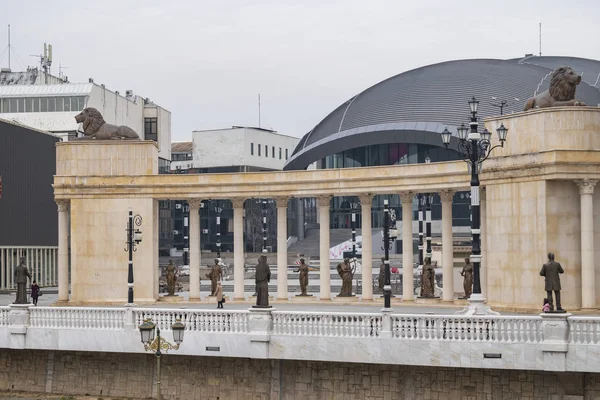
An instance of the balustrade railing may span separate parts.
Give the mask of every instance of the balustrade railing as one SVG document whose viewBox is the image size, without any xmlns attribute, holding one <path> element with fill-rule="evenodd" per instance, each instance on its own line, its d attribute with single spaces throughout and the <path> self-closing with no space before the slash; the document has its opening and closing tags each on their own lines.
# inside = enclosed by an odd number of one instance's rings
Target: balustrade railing
<svg viewBox="0 0 600 400">
<path fill-rule="evenodd" d="M 392 337 L 408 340 L 430 340 L 469 341 L 479 341 L 509 343 L 538 343 L 543 341 L 541 327 L 542 318 L 538 316 L 449 316 L 417 315 L 411 314 L 399 315 L 392 315 Z"/>
<path fill-rule="evenodd" d="M 337 313 L 303 312 L 272 312 L 273 318 L 273 334 L 280 335 L 309 336 L 350 337 L 357 337 L 361 338 L 372 337 L 378 337 L 380 333 L 382 325 L 382 314 Z"/>
<path fill-rule="evenodd" d="M 186 326 L 186 330 L 200 332 L 242 333 L 247 333 L 249 330 L 249 315 L 248 311 L 242 310 L 237 311 L 197 310 L 163 309 L 140 309 L 134 309 L 135 320 L 136 326 L 141 325 L 145 319 L 150 318 L 161 330 L 166 331 L 171 330 L 171 326 L 178 318 Z"/>
<path fill-rule="evenodd" d="M 0 290 L 9 290 L 16 289 L 16 284 L 14 281 L 14 270 L 19 264 L 19 257 L 25 257 L 27 267 L 32 276 L 32 280 L 36 280 L 40 287 L 57 286 L 58 282 L 58 247 L 54 246 L 0 246 Z"/>
<path fill-rule="evenodd" d="M 4 307 L 0 307 L 0 326 L 8 326 L 9 322 L 9 312 L 10 308 L 7 306 L 2 306 Z"/>
<path fill-rule="evenodd" d="M 123 329 L 125 318 L 125 309 L 121 308 L 99 308 L 77 307 L 30 307 L 30 326 L 40 328 L 86 329 L 111 330 L 118 330 Z"/>
<path fill-rule="evenodd" d="M 569 327 L 569 344 L 600 344 L 600 319 L 597 317 L 576 316 L 578 317 L 568 317 Z"/>
</svg>

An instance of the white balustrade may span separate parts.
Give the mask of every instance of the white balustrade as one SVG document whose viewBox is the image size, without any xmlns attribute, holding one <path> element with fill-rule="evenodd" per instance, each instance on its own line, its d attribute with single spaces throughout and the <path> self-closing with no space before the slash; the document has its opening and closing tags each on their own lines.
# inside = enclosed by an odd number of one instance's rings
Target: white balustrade
<svg viewBox="0 0 600 400">
<path fill-rule="evenodd" d="M 249 330 L 249 315 L 248 311 L 242 310 L 237 311 L 199 310 L 163 309 L 147 309 L 139 308 L 134 310 L 136 327 L 140 325 L 148 318 L 152 320 L 161 330 L 166 331 L 171 330 L 171 325 L 175 323 L 179 318 L 188 331 L 205 332 L 236 333 L 247 333 Z"/>
<path fill-rule="evenodd" d="M 576 317 L 568 317 L 569 329 L 569 344 L 600 344 L 600 318 L 596 317 L 591 317 L 580 316 Z"/>
<path fill-rule="evenodd" d="M 42 328 L 109 330 L 120 330 L 124 328 L 125 308 L 100 308 L 78 307 L 30 307 L 30 323 L 31 327 Z"/>
<path fill-rule="evenodd" d="M 7 306 L 4 306 L 0 307 L 0 326 L 8 326 L 9 322 L 9 312 L 10 308 Z"/>
<path fill-rule="evenodd" d="M 409 314 L 399 315 L 392 315 L 392 331 L 393 337 L 406 340 L 437 340 L 512 343 L 540 343 L 542 339 L 542 332 L 540 328 L 542 320 L 540 316 L 479 316 L 429 315 Z"/>
<path fill-rule="evenodd" d="M 19 257 L 25 257 L 27 267 L 32 276 L 32 280 L 36 280 L 40 287 L 58 286 L 58 247 L 54 246 L 0 246 L 0 290 L 5 290 L 16 289 L 16 285 L 14 281 L 14 270 L 19 264 Z"/>
<path fill-rule="evenodd" d="M 278 335 L 309 336 L 344 337 L 356 337 L 360 338 L 373 337 L 378 337 L 380 333 L 382 324 L 382 315 L 374 313 L 335 313 L 327 312 L 323 313 L 319 312 L 276 312 L 272 312 L 273 320 L 273 334 Z"/>
</svg>

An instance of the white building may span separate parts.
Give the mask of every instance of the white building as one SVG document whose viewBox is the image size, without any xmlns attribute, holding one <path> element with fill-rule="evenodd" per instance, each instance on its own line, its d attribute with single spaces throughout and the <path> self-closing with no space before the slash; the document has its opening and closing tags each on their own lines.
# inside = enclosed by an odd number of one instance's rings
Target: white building
<svg viewBox="0 0 600 400">
<path fill-rule="evenodd" d="M 126 125 L 136 131 L 141 138 L 156 141 L 159 147 L 159 163 L 159 168 L 168 170 L 168 163 L 171 158 L 171 112 L 153 103 L 148 99 L 135 95 L 129 89 L 124 96 L 117 91 L 108 90 L 105 86 L 94 83 L 91 78 L 88 83 L 69 83 L 54 77 L 49 84 L 41 82 L 32 76 L 33 71 L 15 72 L 4 70 L 0 74 L 0 117 L 55 134 L 67 141 L 69 137 L 75 137 L 82 129 L 73 117 L 85 108 L 92 107 L 98 109 L 107 123 L 117 125 Z"/>
<path fill-rule="evenodd" d="M 299 142 L 299 138 L 281 134 L 271 130 L 260 128 L 235 126 L 228 129 L 193 131 L 193 142 L 173 143 L 172 154 L 171 170 L 192 173 L 225 172 L 246 172 L 268 170 L 281 170 Z"/>
</svg>

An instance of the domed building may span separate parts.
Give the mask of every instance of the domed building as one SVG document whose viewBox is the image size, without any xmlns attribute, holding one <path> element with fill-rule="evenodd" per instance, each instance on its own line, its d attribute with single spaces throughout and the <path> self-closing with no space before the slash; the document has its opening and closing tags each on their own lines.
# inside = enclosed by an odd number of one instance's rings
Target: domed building
<svg viewBox="0 0 600 400">
<path fill-rule="evenodd" d="M 482 120 L 487 117 L 522 111 L 527 99 L 548 89 L 553 70 L 567 64 L 583 77 L 575 96 L 588 105 L 600 105 L 600 61 L 573 57 L 538 57 L 530 55 L 523 58 L 507 60 L 489 59 L 456 60 L 426 66 L 398 74 L 367 89 L 349 99 L 334 110 L 303 137 L 286 164 L 284 170 L 305 169 L 314 163 L 318 169 L 391 165 L 458 160 L 456 128 L 469 120 L 468 100 L 475 96 L 479 101 L 478 117 Z M 349 205 L 356 201 L 352 198 L 334 198 L 331 205 L 331 229 L 348 228 L 350 215 Z M 454 225 L 468 227 L 470 223 L 468 193 L 463 192 L 455 194 L 453 211 Z M 376 196 L 373 205 L 373 228 L 381 227 L 383 196 Z M 440 134 L 446 127 L 454 134 L 448 150 L 443 147 Z M 432 207 L 433 220 L 441 218 L 441 205 L 435 195 Z M 390 195 L 391 207 L 400 208 L 398 196 Z M 508 140 L 518 140 L 510 132 Z"/>
</svg>

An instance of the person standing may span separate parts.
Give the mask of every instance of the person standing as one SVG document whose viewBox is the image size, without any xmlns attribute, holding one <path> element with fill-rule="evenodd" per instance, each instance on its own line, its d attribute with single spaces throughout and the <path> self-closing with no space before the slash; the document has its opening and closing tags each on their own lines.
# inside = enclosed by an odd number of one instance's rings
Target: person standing
<svg viewBox="0 0 600 400">
<path fill-rule="evenodd" d="M 540 272 L 540 275 L 545 277 L 545 289 L 547 293 L 547 297 L 550 307 L 550 311 L 554 311 L 552 292 L 554 292 L 556 299 L 556 307 L 557 311 L 563 311 L 561 304 L 560 290 L 561 290 L 560 276 L 564 271 L 560 263 L 554 261 L 554 253 L 548 253 L 548 262 L 544 264 Z"/>
<path fill-rule="evenodd" d="M 31 288 L 31 297 L 35 306 L 37 306 L 39 296 L 41 295 L 40 290 L 40 288 L 36 281 L 34 280 L 30 288 Z"/>
<path fill-rule="evenodd" d="M 217 302 L 217 308 L 223 308 L 223 301 L 224 299 L 222 285 L 221 281 L 220 280 L 217 284 L 217 288 L 215 294 L 215 295 Z"/>
<path fill-rule="evenodd" d="M 31 281 L 31 275 L 28 270 L 26 266 L 25 257 L 21 257 L 19 266 L 16 267 L 14 273 L 15 283 L 17 284 L 17 288 L 15 304 L 28 304 L 26 286 L 29 278 Z"/>
</svg>

